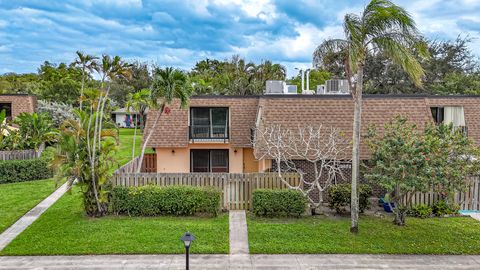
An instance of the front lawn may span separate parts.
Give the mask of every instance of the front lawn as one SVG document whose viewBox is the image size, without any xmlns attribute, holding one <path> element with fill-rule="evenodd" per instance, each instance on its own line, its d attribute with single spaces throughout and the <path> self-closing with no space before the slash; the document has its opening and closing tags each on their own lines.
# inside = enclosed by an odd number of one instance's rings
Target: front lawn
<svg viewBox="0 0 480 270">
<path fill-rule="evenodd" d="M 130 128 L 119 128 L 119 146 L 116 154 L 118 166 L 120 167 L 130 161 L 132 156 L 132 150 L 134 133 L 134 129 Z M 135 145 L 135 156 L 139 156 L 141 152 L 142 134 L 140 130 L 141 129 L 137 129 Z M 144 153 L 153 153 L 152 149 L 148 147 Z"/>
<path fill-rule="evenodd" d="M 120 140 L 118 149 L 116 154 L 117 158 L 117 161 L 120 166 L 126 163 L 131 160 L 134 133 L 134 129 L 121 128 L 119 131 L 119 140 Z M 135 156 L 139 155 L 141 151 L 142 134 L 139 128 L 137 131 L 135 145 Z"/>
<path fill-rule="evenodd" d="M 191 246 L 191 253 L 229 253 L 229 242 L 228 215 L 222 215 L 216 218 L 184 217 L 162 217 L 154 218 L 120 217 L 112 216 L 101 218 L 88 218 L 83 215 L 81 197 L 78 188 L 74 188 L 74 193 L 65 195 L 0 253 L 2 255 L 46 255 L 89 254 L 123 254 L 184 253 L 183 243 L 179 239 L 188 230 L 198 238 Z"/>
<path fill-rule="evenodd" d="M 14 223 L 22 216 L 49 195 L 55 190 L 55 185 L 54 181 L 50 179 L 51 180 L 41 180 L 4 184 L 0 184 L 0 233 L 5 230 Z"/>
<path fill-rule="evenodd" d="M 426 219 L 408 218 L 406 227 L 399 227 L 392 224 L 390 217 L 381 218 L 375 217 L 360 217 L 360 233 L 355 236 L 349 232 L 350 218 L 340 218 L 316 216 L 296 219 L 268 219 L 253 217 L 248 218 L 249 244 L 251 253 L 279 254 L 290 253 L 349 253 L 402 254 L 480 254 L 480 222 L 468 217 L 440 218 L 432 218 Z"/>
</svg>

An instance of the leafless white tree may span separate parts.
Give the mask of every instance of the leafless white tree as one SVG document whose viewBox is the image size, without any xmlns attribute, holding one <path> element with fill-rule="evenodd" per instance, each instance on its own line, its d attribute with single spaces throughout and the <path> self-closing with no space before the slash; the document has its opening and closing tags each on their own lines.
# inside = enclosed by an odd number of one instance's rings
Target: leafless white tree
<svg viewBox="0 0 480 270">
<path fill-rule="evenodd" d="M 265 159 L 270 159 L 276 163 L 275 171 L 288 188 L 299 190 L 307 197 L 312 207 L 317 208 L 323 203 L 323 192 L 338 181 L 345 179 L 342 169 L 346 164 L 347 166 L 352 162 L 348 159 L 351 148 L 349 143 L 338 129 L 332 127 L 314 126 L 298 126 L 298 128 L 286 128 L 276 124 L 262 126 L 256 129 L 254 134 L 253 143 L 255 151 L 255 157 L 260 160 Z M 285 178 L 287 172 L 295 172 L 299 174 L 300 178 L 300 185 L 296 186 L 291 186 Z M 308 172 L 306 172 L 298 166 L 300 160 L 311 163 L 313 170 L 313 177 L 305 177 Z M 318 190 L 319 197 L 316 201 L 311 194 L 311 193 Z"/>
</svg>

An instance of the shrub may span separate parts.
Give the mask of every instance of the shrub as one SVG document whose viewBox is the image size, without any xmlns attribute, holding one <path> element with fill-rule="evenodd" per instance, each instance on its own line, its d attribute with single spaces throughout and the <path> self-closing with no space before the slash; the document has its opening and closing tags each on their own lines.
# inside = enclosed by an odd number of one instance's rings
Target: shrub
<svg viewBox="0 0 480 270">
<path fill-rule="evenodd" d="M 49 159 L 44 157 L 40 158 L 23 160 L 12 160 L 0 161 L 0 183 L 8 183 L 19 182 L 44 179 L 53 177 L 53 173 L 49 166 Z"/>
<path fill-rule="evenodd" d="M 67 104 L 55 102 L 46 101 L 42 100 L 38 100 L 38 112 L 41 113 L 48 113 L 51 117 L 55 126 L 58 127 L 66 120 L 69 119 L 75 119 L 76 117 L 74 113 L 72 112 L 73 108 L 72 106 Z"/>
<path fill-rule="evenodd" d="M 281 190 L 275 189 L 258 189 L 253 192 L 252 196 L 253 214 L 260 216 L 299 216 L 305 212 L 307 201 L 304 195 L 300 191 L 287 189 Z"/>
<path fill-rule="evenodd" d="M 429 206 L 425 204 L 421 204 L 414 206 L 410 209 L 409 214 L 410 216 L 422 218 L 427 218 L 431 216 L 432 212 L 432 208 Z"/>
<path fill-rule="evenodd" d="M 117 186 L 112 189 L 111 198 L 111 210 L 116 214 L 122 214 L 134 216 L 149 216 L 172 215 L 192 215 L 198 213 L 205 213 L 217 215 L 219 211 L 220 205 L 221 192 L 213 188 L 186 186 L 170 186 L 164 187 L 150 185 L 141 187 L 129 187 Z"/>
<path fill-rule="evenodd" d="M 329 200 L 329 206 L 331 209 L 335 209 L 337 213 L 342 213 L 346 211 L 345 207 L 350 205 L 351 197 L 351 184 L 340 184 L 334 186 L 330 188 L 328 192 Z M 359 210 L 363 213 L 365 209 L 369 208 L 369 199 L 372 195 L 372 189 L 369 185 L 363 184 L 358 186 L 359 196 Z"/>
<path fill-rule="evenodd" d="M 437 202 L 432 206 L 432 211 L 435 216 L 441 217 L 447 215 L 452 215 L 457 214 L 457 213 L 460 208 L 458 205 L 454 204 L 448 204 L 446 201 L 442 200 Z"/>
</svg>

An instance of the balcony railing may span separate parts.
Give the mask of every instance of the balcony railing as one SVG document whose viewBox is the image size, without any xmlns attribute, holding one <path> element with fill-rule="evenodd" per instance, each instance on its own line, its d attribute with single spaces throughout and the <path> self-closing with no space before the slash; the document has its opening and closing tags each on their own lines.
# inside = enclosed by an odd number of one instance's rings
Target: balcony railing
<svg viewBox="0 0 480 270">
<path fill-rule="evenodd" d="M 226 142 L 229 138 L 229 126 L 223 125 L 194 125 L 189 127 L 189 136 L 190 140 L 205 141 L 222 141 Z"/>
<path fill-rule="evenodd" d="M 453 131 L 458 131 L 464 135 L 464 136 L 468 136 L 468 127 L 466 126 L 453 126 Z"/>
</svg>

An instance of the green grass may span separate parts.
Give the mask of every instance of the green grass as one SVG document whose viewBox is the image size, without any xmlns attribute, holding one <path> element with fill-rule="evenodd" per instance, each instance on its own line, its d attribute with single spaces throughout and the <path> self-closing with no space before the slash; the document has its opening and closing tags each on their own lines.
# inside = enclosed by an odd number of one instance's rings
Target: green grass
<svg viewBox="0 0 480 270">
<path fill-rule="evenodd" d="M 101 254 L 149 254 L 160 253 L 164 254 L 183 253 L 184 249 L 183 244 L 179 239 L 187 230 L 198 238 L 192 245 L 191 252 L 196 253 L 228 253 L 229 247 L 228 216 L 224 215 L 214 218 L 192 217 L 171 217 L 145 218 L 112 216 L 100 218 L 86 218 L 83 213 L 81 199 L 78 189 L 74 189 L 73 193 L 65 195 L 25 231 L 3 250 L 0 255 L 34 255 Z"/>
<path fill-rule="evenodd" d="M 403 227 L 393 225 L 390 217 L 381 218 L 377 217 L 360 217 L 360 233 L 354 237 L 349 231 L 350 219 L 317 216 L 295 219 L 269 219 L 249 217 L 248 224 L 250 252 L 255 253 L 274 254 L 297 253 L 359 253 L 390 254 L 480 254 L 480 222 L 468 217 L 436 218 L 421 219 L 415 218 L 407 218 L 407 225 Z"/>
<path fill-rule="evenodd" d="M 55 190 L 55 185 L 54 181 L 50 179 L 51 180 L 42 180 L 4 184 L 0 184 L 0 233 L 5 230 L 14 223 L 22 216 L 41 201 Z"/>
<path fill-rule="evenodd" d="M 183 244 L 179 239 L 188 230 L 197 237 L 191 248 L 192 253 L 229 253 L 229 244 L 228 215 L 222 215 L 216 218 L 196 217 L 153 217 L 149 218 L 108 216 L 101 218 L 89 218 L 84 216 L 81 198 L 80 189 L 75 187 L 71 194 L 66 194 L 0 253 L 0 255 L 52 255 L 95 254 L 149 254 L 156 253 L 171 254 L 184 252 Z M 130 161 L 133 135 L 133 129 L 120 129 L 120 145 L 117 155 L 120 165 Z M 140 153 L 141 134 L 137 134 L 137 154 Z"/>
<path fill-rule="evenodd" d="M 119 131 L 119 136 L 120 144 L 116 153 L 117 159 L 119 166 L 123 165 L 131 160 L 132 154 L 132 150 L 134 134 L 134 129 L 121 128 Z M 138 128 L 135 143 L 135 156 L 139 156 L 141 152 L 142 134 Z M 151 149 L 147 148 L 145 153 L 152 153 Z"/>
<path fill-rule="evenodd" d="M 134 129 L 129 129 L 123 128 L 119 130 L 119 136 L 120 144 L 118 148 L 117 154 L 117 161 L 120 166 L 126 163 L 131 160 L 132 154 L 132 150 L 134 134 Z M 142 135 L 139 129 L 137 129 L 137 134 L 135 144 L 135 156 L 140 155 L 141 149 Z"/>
</svg>

